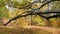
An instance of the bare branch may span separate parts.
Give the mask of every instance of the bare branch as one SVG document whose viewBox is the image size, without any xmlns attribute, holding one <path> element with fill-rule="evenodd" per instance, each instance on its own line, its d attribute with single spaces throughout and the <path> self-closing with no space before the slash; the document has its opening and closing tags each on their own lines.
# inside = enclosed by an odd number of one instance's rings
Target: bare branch
<svg viewBox="0 0 60 34">
<path fill-rule="evenodd" d="M 55 10 L 57 11 L 53 10 L 51 11 L 41 12 L 37 13 L 33 11 L 31 13 L 31 11 L 28 13 L 24 13 L 17 16 L 11 19 L 5 24 L 3 25 L 5 26 L 12 21 L 22 17 L 25 17 L 29 15 L 38 15 L 44 18 L 48 19 L 58 17 L 60 17 L 60 15 L 55 15 L 47 17 L 46 17 L 40 14 L 44 14 L 55 13 L 60 13 L 60 10 Z"/>
<path fill-rule="evenodd" d="M 28 16 L 28 15 L 40 15 L 42 17 L 48 19 L 53 17 L 56 17 L 57 16 L 57 17 L 60 17 L 60 15 L 54 15 L 54 16 L 46 17 L 39 14 L 48 14 L 48 13 L 60 13 L 60 12 L 55 12 L 55 11 L 50 12 L 49 10 L 48 12 L 40 12 L 38 13 L 38 12 L 34 12 L 35 10 L 38 10 L 40 9 L 43 7 L 47 4 L 51 3 L 51 2 L 54 2 L 51 0 L 50 1 L 46 1 L 41 5 L 42 6 L 29 12 L 26 12 L 24 14 L 19 15 L 11 19 L 6 24 L 4 24 L 5 27 L 7 24 L 9 24 L 12 20 L 15 20 L 19 18 Z M 24 7 L 21 7 L 24 8 L 34 3 L 32 3 Z M 35 3 L 35 2 L 34 2 Z"/>
</svg>

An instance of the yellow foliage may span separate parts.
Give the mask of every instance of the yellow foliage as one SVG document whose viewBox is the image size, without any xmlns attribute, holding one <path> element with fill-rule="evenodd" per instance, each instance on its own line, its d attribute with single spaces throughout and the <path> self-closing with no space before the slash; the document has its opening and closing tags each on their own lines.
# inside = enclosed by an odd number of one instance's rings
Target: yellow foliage
<svg viewBox="0 0 60 34">
<path fill-rule="evenodd" d="M 38 25 L 42 25 L 42 26 L 46 25 L 46 24 L 43 19 L 39 16 L 36 16 L 33 18 L 33 22 L 34 21 L 38 23 Z"/>
<path fill-rule="evenodd" d="M 41 5 L 41 3 L 36 3 L 32 5 L 32 8 L 35 9 L 40 7 Z"/>
<path fill-rule="evenodd" d="M 59 27 L 60 25 L 60 18 L 54 18 L 50 19 L 51 22 L 53 26 L 54 27 Z"/>
<path fill-rule="evenodd" d="M 23 17 L 18 19 L 18 24 L 19 22 L 20 26 L 24 26 L 29 25 L 30 21 L 28 21 Z"/>
</svg>

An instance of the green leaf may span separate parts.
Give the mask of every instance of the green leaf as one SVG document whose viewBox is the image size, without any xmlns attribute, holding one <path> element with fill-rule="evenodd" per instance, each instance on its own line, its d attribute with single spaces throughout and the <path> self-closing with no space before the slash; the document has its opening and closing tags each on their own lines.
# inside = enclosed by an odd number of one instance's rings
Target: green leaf
<svg viewBox="0 0 60 34">
<path fill-rule="evenodd" d="M 1 9 L 0 7 L 0 17 L 9 17 L 8 14 L 9 16 L 8 11 L 6 8 L 6 7 L 2 7 Z"/>
</svg>

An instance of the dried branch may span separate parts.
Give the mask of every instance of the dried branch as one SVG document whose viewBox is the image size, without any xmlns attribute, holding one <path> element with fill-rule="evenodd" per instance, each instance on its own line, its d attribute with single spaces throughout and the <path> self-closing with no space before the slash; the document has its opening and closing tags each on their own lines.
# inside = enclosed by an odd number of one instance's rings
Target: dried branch
<svg viewBox="0 0 60 34">
<path fill-rule="evenodd" d="M 38 13 L 38 12 L 34 12 L 35 10 L 38 10 L 45 6 L 46 4 L 48 4 L 54 1 L 51 0 L 50 1 L 46 1 L 41 5 L 42 6 L 29 12 L 26 12 L 24 14 L 19 15 L 9 20 L 6 24 L 3 25 L 5 26 L 10 23 L 12 20 L 15 20 L 19 18 L 28 16 L 28 15 L 40 15 L 42 17 L 46 18 L 46 19 L 52 18 L 52 17 L 56 17 L 57 16 L 57 17 L 60 17 L 60 15 L 54 15 L 54 16 L 46 17 L 41 15 L 41 14 L 48 14 L 48 13 L 60 13 L 60 12 L 55 12 L 55 11 L 50 12 L 49 10 L 48 12 L 40 12 Z M 24 7 L 24 8 L 34 3 L 32 3 Z M 35 3 L 35 2 L 34 2 Z"/>
<path fill-rule="evenodd" d="M 37 13 L 33 11 L 28 13 L 25 13 L 24 15 L 24 13 L 17 16 L 11 19 L 5 24 L 3 25 L 5 26 L 12 21 L 22 17 L 25 17 L 29 15 L 38 15 L 44 18 L 48 19 L 58 17 L 60 17 L 60 15 L 55 15 L 47 17 L 46 17 L 40 14 L 45 14 L 56 13 L 60 13 L 60 10 L 53 10 L 51 11 L 41 12 Z"/>
</svg>

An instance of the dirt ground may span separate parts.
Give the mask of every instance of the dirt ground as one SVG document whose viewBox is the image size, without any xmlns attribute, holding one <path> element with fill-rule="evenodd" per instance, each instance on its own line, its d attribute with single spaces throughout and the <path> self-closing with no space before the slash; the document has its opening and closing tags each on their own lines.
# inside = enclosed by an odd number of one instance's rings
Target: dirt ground
<svg viewBox="0 0 60 34">
<path fill-rule="evenodd" d="M 34 26 L 24 26 L 20 27 L 0 27 L 0 34 L 60 34 L 60 29 L 50 27 L 46 27 Z"/>
</svg>

